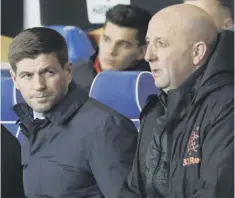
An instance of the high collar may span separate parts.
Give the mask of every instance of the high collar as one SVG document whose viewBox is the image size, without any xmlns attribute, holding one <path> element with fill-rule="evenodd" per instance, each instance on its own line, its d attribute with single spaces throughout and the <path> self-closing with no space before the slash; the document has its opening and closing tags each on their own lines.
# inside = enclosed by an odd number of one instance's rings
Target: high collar
<svg viewBox="0 0 235 198">
<path fill-rule="evenodd" d="M 171 90 L 167 93 L 168 97 L 167 98 L 167 114 L 169 119 L 172 120 L 176 120 L 180 119 L 184 116 L 187 109 L 194 101 L 196 94 L 196 88 L 197 82 L 201 81 L 200 80 L 200 76 L 204 73 L 206 66 L 207 65 L 203 65 L 197 70 L 188 77 L 177 89 Z"/>
<path fill-rule="evenodd" d="M 66 96 L 63 100 L 50 111 L 45 114 L 46 117 L 53 123 L 57 125 L 61 125 L 65 123 L 78 109 L 82 106 L 89 97 L 87 93 L 81 88 L 77 86 L 73 81 L 70 85 L 68 94 Z"/>
<path fill-rule="evenodd" d="M 197 93 L 196 102 L 198 102 L 202 99 L 209 95 L 211 93 L 227 85 L 233 85 L 234 83 L 234 32 L 230 31 L 222 31 L 218 36 L 217 44 L 216 45 L 209 59 L 204 73 L 197 85 Z"/>
<path fill-rule="evenodd" d="M 71 118 L 74 113 L 82 106 L 89 97 L 87 93 L 73 82 L 69 85 L 69 90 L 67 95 L 54 107 L 50 111 L 45 113 L 45 118 L 51 121 L 53 124 L 58 125 L 62 125 Z M 33 111 L 28 105 L 24 103 L 21 103 L 16 105 L 12 108 L 16 113 L 19 118 L 19 121 L 26 125 L 29 125 L 29 122 L 33 122 Z"/>
</svg>

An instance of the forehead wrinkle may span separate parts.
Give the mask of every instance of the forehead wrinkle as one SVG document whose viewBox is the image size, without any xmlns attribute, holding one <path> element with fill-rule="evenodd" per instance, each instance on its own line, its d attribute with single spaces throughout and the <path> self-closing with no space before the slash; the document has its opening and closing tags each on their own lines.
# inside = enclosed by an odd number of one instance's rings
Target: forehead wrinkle
<svg viewBox="0 0 235 198">
<path fill-rule="evenodd" d="M 151 34 L 155 36 L 154 40 L 158 39 L 158 38 L 166 40 L 166 41 L 171 43 L 175 41 L 177 39 L 174 39 L 180 37 L 181 34 L 182 36 L 182 32 L 183 20 L 177 20 L 180 22 L 174 23 L 170 23 L 167 15 L 166 19 L 165 17 L 157 18 L 150 23 L 152 33 Z M 149 40 L 150 34 L 147 34 L 147 40 Z"/>
<path fill-rule="evenodd" d="M 164 9 L 158 13 L 152 18 L 152 22 L 156 24 L 156 25 L 162 23 L 166 24 L 165 26 L 161 26 L 160 30 L 165 28 L 165 34 L 170 36 L 169 37 L 172 41 L 176 42 L 180 41 L 180 37 L 184 42 L 194 42 L 200 40 L 204 40 L 207 42 L 211 42 L 215 37 L 216 32 L 216 28 L 211 18 L 204 10 L 192 5 L 180 4 L 182 5 L 172 6 Z"/>
</svg>

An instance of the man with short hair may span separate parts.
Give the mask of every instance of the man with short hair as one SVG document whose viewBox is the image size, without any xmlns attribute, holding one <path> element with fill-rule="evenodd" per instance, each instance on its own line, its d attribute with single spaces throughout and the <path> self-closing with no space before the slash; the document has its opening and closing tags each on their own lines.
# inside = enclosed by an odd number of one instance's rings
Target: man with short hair
<svg viewBox="0 0 235 198">
<path fill-rule="evenodd" d="M 224 29 L 227 30 L 233 30 L 234 28 L 234 0 L 185 0 L 184 2 L 185 4 L 189 4 L 197 6 L 203 9 L 210 15 L 220 31 Z"/>
<path fill-rule="evenodd" d="M 86 91 L 76 86 L 72 79 L 72 71 L 71 64 L 68 60 L 68 53 L 66 43 L 63 37 L 57 32 L 51 29 L 40 27 L 25 30 L 14 38 L 9 50 L 9 60 L 11 67 L 11 72 L 12 78 L 16 87 L 21 93 L 26 103 L 17 104 L 13 108 L 19 118 L 18 122 L 25 137 L 25 140 L 22 147 L 22 157 L 25 193 L 27 198 L 44 197 L 62 198 L 81 197 L 104 197 L 115 198 L 123 182 L 131 168 L 136 146 L 137 132 L 133 123 L 129 120 L 112 109 L 89 97 Z"/>
<path fill-rule="evenodd" d="M 222 198 L 233 197 L 234 187 L 234 125 L 234 65 L 233 32 L 227 30 L 218 35 L 216 26 L 209 15 L 201 9 L 191 5 L 181 4 L 168 7 L 155 14 L 150 21 L 146 37 L 147 47 L 145 59 L 149 62 L 156 86 L 162 89 L 162 93 L 152 96 L 141 114 L 141 123 L 136 154 L 132 170 L 120 193 L 119 198 L 135 198 L 140 197 L 147 198 Z"/>
<path fill-rule="evenodd" d="M 146 50 L 145 37 L 147 30 L 148 23 L 151 17 L 149 12 L 141 8 L 136 7 L 132 5 L 123 5 L 119 4 L 107 11 L 106 16 L 106 21 L 104 25 L 104 30 L 100 38 L 99 44 L 99 48 L 95 54 L 90 61 L 86 61 L 73 66 L 73 75 L 75 82 L 89 92 L 92 83 L 97 74 L 103 71 L 108 71 L 112 70 L 117 71 L 150 71 L 148 63 L 144 61 L 144 57 Z"/>
</svg>

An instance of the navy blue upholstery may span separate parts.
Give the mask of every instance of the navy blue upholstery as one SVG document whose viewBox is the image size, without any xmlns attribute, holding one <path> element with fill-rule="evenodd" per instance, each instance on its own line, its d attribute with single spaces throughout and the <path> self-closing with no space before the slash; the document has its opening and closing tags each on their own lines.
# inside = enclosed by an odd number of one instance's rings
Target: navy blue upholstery
<svg viewBox="0 0 235 198">
<path fill-rule="evenodd" d="M 12 80 L 10 76 L 9 70 L 5 69 L 3 70 L 2 68 L 1 73 L 1 124 L 3 124 L 9 131 L 10 132 L 19 139 L 20 143 L 22 140 L 22 134 L 20 133 L 20 129 L 16 123 L 17 119 L 17 117 L 13 110 L 11 110 L 12 106 L 21 101 L 22 102 L 24 101 L 21 95 L 15 88 Z"/>
<path fill-rule="evenodd" d="M 17 116 L 15 114 L 11 109 L 14 104 L 14 90 L 13 88 L 14 86 L 11 78 L 7 77 L 1 77 L 1 121 L 8 122 L 14 122 L 17 120 Z"/>
<path fill-rule="evenodd" d="M 94 54 L 94 52 L 95 52 L 91 43 L 87 35 L 84 31 L 77 27 L 73 26 L 67 26 L 56 25 L 52 26 L 49 26 L 47 27 L 55 30 L 61 34 L 65 38 L 68 48 L 69 60 L 74 64 L 78 63 L 81 60 L 89 60 L 90 56 Z"/>
<path fill-rule="evenodd" d="M 139 128 L 139 123 L 138 121 L 141 111 L 145 105 L 147 100 L 147 97 L 152 94 L 156 94 L 159 90 L 154 84 L 154 80 L 150 72 L 130 72 L 113 71 L 109 72 L 101 72 L 94 80 L 90 90 L 90 96 L 107 105 L 134 121 L 135 125 Z"/>
</svg>

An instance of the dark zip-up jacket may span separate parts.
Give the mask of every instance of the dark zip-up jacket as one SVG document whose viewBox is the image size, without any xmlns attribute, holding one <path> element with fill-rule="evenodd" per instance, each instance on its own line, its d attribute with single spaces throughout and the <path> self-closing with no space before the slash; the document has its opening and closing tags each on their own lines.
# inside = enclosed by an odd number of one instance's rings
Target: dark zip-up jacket
<svg viewBox="0 0 235 198">
<path fill-rule="evenodd" d="M 56 106 L 52 110 L 45 114 L 46 119 L 42 120 L 37 119 L 33 120 L 33 113 L 31 108 L 26 104 L 19 104 L 13 107 L 19 118 L 19 124 L 26 138 L 23 142 L 22 149 L 23 177 L 25 193 L 27 198 L 78 198 L 82 197 L 97 198 L 106 197 L 111 198 L 115 198 L 124 181 L 131 169 L 137 142 L 137 132 L 133 123 L 126 118 L 110 108 L 91 98 L 89 98 L 86 92 L 72 83 L 69 89 L 67 96 Z"/>
<path fill-rule="evenodd" d="M 23 185 L 23 177 L 22 170 L 23 168 L 21 164 L 21 149 L 20 144 L 17 139 L 18 138 L 14 137 L 1 123 L 1 198 L 25 198 L 24 194 Z"/>
<path fill-rule="evenodd" d="M 162 100 L 161 97 L 153 96 L 143 111 L 141 121 L 141 127 L 138 140 L 137 150 L 132 171 L 124 185 L 118 197 L 133 198 L 141 197 L 146 198 L 229 198 L 234 196 L 234 125 L 234 65 L 233 61 L 234 57 L 234 37 L 233 32 L 225 31 L 220 35 L 214 51 L 206 64 L 195 72 L 177 89 L 169 92 L 166 98 L 168 100 Z"/>
<path fill-rule="evenodd" d="M 88 92 L 89 93 L 91 85 L 97 74 L 97 73 L 94 67 L 94 63 L 96 58 L 98 54 L 98 48 L 96 52 L 92 57 L 91 57 L 89 61 L 82 61 L 75 65 L 73 65 L 73 78 L 77 85 L 78 85 Z M 123 71 L 150 71 L 150 69 L 149 64 L 144 60 L 140 60 L 142 61 L 138 61 L 136 65 Z"/>
</svg>

